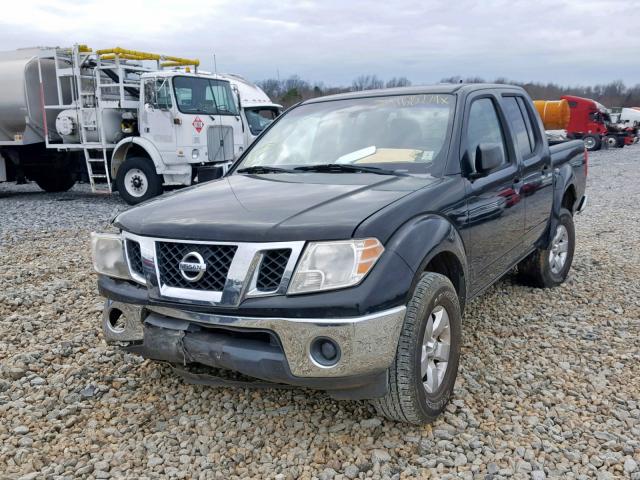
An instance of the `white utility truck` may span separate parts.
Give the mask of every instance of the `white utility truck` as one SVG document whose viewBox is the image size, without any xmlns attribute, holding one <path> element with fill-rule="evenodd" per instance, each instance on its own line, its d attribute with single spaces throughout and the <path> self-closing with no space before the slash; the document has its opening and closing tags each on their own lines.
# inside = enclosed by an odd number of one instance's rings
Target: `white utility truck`
<svg viewBox="0 0 640 480">
<path fill-rule="evenodd" d="M 220 76 L 198 73 L 199 61 L 118 48 L 93 51 L 82 44 L 69 48 L 39 48 L 0 53 L 0 73 L 4 84 L 0 92 L 0 180 L 33 180 L 46 191 L 68 191 L 85 170 L 93 192 L 111 192 L 115 186 L 126 203 L 136 204 L 161 193 L 164 188 L 189 185 L 194 182 L 201 167 L 230 164 L 254 139 L 246 134 L 251 124 L 239 108 L 242 89 Z"/>
<path fill-rule="evenodd" d="M 253 83 L 238 75 L 226 73 L 224 74 L 215 74 L 215 78 L 229 81 L 233 89 L 240 99 L 240 112 L 245 126 L 243 130 L 244 142 L 247 145 L 251 144 L 257 137 L 282 111 L 283 107 L 279 104 L 273 103 L 263 90 Z"/>
</svg>

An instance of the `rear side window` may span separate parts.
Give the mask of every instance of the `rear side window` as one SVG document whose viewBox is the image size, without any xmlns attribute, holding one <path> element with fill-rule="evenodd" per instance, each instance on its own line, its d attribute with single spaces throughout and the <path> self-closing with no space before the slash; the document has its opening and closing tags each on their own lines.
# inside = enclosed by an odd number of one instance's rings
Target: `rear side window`
<svg viewBox="0 0 640 480">
<path fill-rule="evenodd" d="M 468 121 L 467 136 L 467 144 L 471 162 L 475 165 L 477 148 L 479 144 L 486 143 L 498 144 L 501 148 L 506 162 L 507 157 L 505 147 L 503 134 L 499 118 L 492 100 L 488 98 L 481 98 L 473 102 L 470 109 Z"/>
<path fill-rule="evenodd" d="M 519 106 L 526 124 L 527 131 L 532 149 L 532 151 L 536 151 L 537 143 L 533 128 L 532 119 L 530 111 L 527 107 L 523 98 L 521 97 L 516 97 Z"/>
<path fill-rule="evenodd" d="M 504 111 L 513 132 L 516 138 L 517 148 L 523 158 L 527 157 L 532 153 L 533 149 L 522 112 L 515 96 L 508 96 L 503 98 Z"/>
</svg>

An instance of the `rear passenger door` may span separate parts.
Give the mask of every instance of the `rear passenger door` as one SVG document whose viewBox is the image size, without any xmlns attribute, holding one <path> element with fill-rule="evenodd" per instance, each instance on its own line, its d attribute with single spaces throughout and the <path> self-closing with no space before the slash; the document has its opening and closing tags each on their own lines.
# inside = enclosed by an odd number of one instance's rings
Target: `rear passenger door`
<svg viewBox="0 0 640 480">
<path fill-rule="evenodd" d="M 544 144 L 536 118 L 529 107 L 530 103 L 522 95 L 504 94 L 502 98 L 503 109 L 511 127 L 514 144 L 523 167 L 522 174 L 522 186 L 520 192 L 524 200 L 525 208 L 525 237 L 524 241 L 526 245 L 533 245 L 544 232 L 552 210 L 553 194 L 551 162 L 548 149 L 544 148 Z"/>
<path fill-rule="evenodd" d="M 462 143 L 462 169 L 467 180 L 467 204 L 468 212 L 466 228 L 466 240 L 469 262 L 473 278 L 472 290 L 477 291 L 493 281 L 507 270 L 522 255 L 522 239 L 524 231 L 524 207 L 518 192 L 520 188 L 520 167 L 514 154 L 512 142 L 508 141 L 509 130 L 505 126 L 505 119 L 499 107 L 499 98 L 492 94 L 480 93 L 469 97 L 465 110 Z M 504 154 L 504 163 L 488 173 L 478 176 L 476 162 L 479 144 L 499 144 Z"/>
</svg>

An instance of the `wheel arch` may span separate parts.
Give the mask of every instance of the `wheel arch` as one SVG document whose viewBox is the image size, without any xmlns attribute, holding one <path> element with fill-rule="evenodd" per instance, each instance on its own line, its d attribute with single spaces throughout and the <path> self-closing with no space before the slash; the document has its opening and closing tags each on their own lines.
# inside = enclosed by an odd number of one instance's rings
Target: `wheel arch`
<svg viewBox="0 0 640 480">
<path fill-rule="evenodd" d="M 575 185 L 571 184 L 566 187 L 561 202 L 561 207 L 565 208 L 573 214 L 574 213 L 577 200 L 577 195 Z"/>
<path fill-rule="evenodd" d="M 387 244 L 387 248 L 400 255 L 413 272 L 414 276 L 408 296 L 410 296 L 421 275 L 427 271 L 441 274 L 449 278 L 457 292 L 460 303 L 461 310 L 463 310 L 470 290 L 469 285 L 470 280 L 467 262 L 466 250 L 461 236 L 451 221 L 445 217 L 434 214 L 429 214 L 412 218 L 396 231 Z"/>
<path fill-rule="evenodd" d="M 573 213 L 577 199 L 576 176 L 570 161 L 566 163 L 558 168 L 555 174 L 555 183 L 553 207 L 553 216 L 557 218 L 559 216 L 561 208 L 567 208 L 565 202 L 570 201 L 567 199 L 572 199 L 572 203 L 568 209 Z"/>
<path fill-rule="evenodd" d="M 546 234 L 541 237 L 535 245 L 539 248 L 546 248 L 552 240 L 552 236 L 559 221 L 561 209 L 566 208 L 573 216 L 578 200 L 575 173 L 570 163 L 570 161 L 559 167 L 555 175 L 554 185 L 555 185 L 552 210 Z"/>
<path fill-rule="evenodd" d="M 121 140 L 116 146 L 112 154 L 110 170 L 112 178 L 116 178 L 118 170 L 127 158 L 135 156 L 147 158 L 152 161 L 157 173 L 161 173 L 163 164 L 161 154 L 152 142 L 146 139 L 139 137 L 132 137 Z"/>
</svg>

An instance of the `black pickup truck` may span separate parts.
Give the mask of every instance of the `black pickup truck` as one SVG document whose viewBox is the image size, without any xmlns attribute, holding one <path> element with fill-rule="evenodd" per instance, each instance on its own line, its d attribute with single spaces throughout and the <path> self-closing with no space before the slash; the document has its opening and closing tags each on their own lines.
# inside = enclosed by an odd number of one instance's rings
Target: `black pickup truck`
<svg viewBox="0 0 640 480">
<path fill-rule="evenodd" d="M 102 324 L 107 341 L 151 359 L 168 362 L 190 381 L 221 385 L 292 385 L 326 390 L 337 399 L 369 399 L 383 416 L 416 424 L 431 421 L 442 411 L 452 392 L 458 371 L 464 305 L 515 267 L 526 283 L 549 288 L 565 281 L 573 258 L 575 239 L 573 216 L 584 208 L 587 156 L 582 141 L 571 141 L 549 146 L 542 124 L 527 93 L 514 86 L 476 84 L 390 89 L 330 96 L 302 102 L 274 121 L 223 177 L 141 205 L 117 216 L 113 222 L 121 233 L 92 233 L 93 256 L 101 294 L 107 297 Z"/>
</svg>

